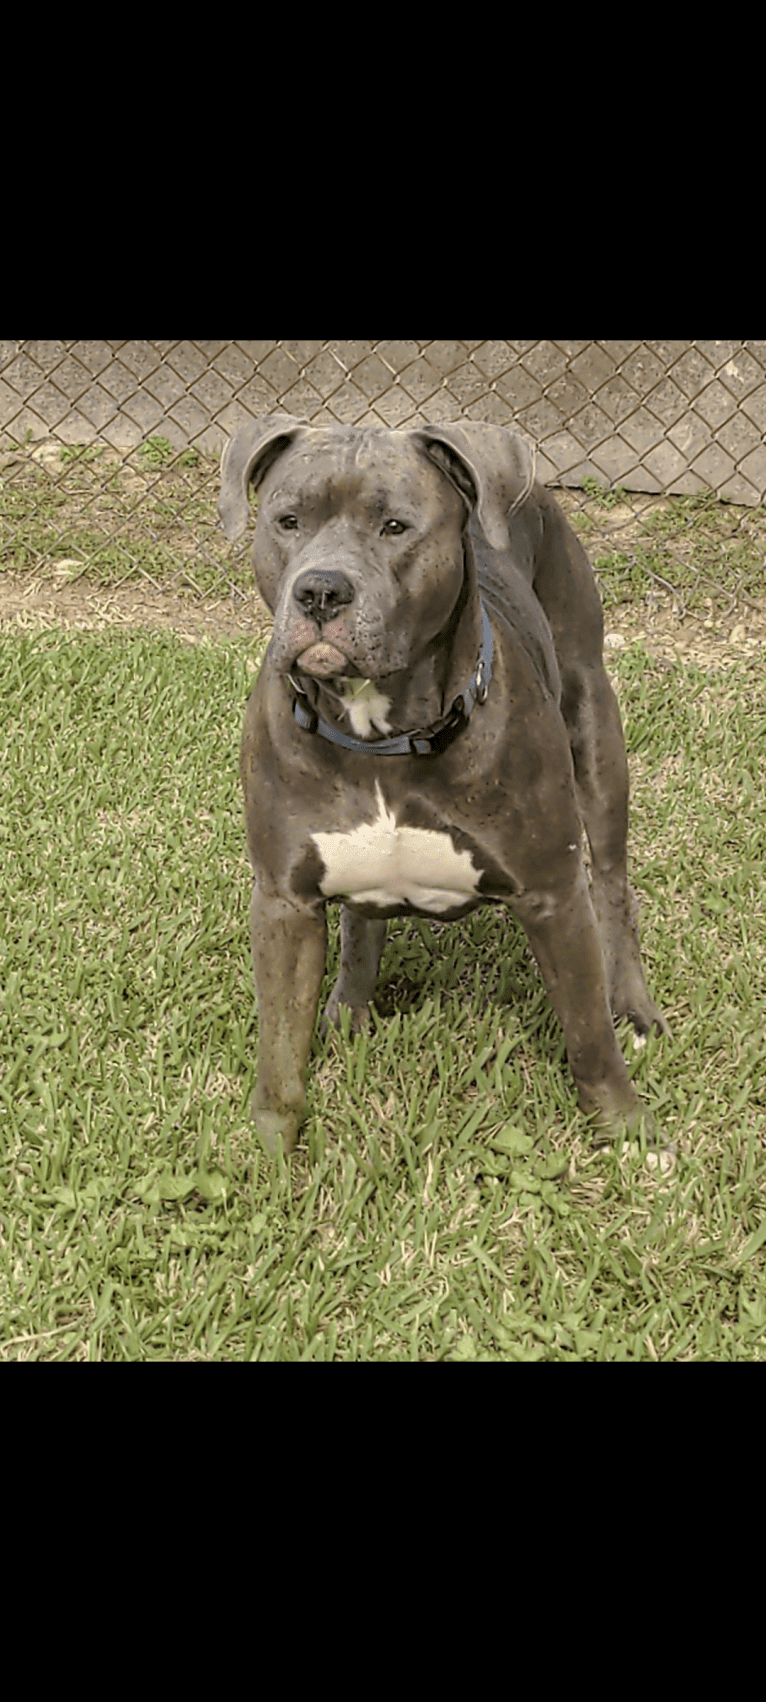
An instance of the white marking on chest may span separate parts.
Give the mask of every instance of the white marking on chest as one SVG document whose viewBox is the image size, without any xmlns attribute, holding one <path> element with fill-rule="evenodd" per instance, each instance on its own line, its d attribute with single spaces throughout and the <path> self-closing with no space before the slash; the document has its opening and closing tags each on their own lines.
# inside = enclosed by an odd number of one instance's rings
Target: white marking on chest
<svg viewBox="0 0 766 1702">
<path fill-rule="evenodd" d="M 477 892 L 480 873 L 474 865 L 471 851 L 456 851 L 448 832 L 397 825 L 395 813 L 386 806 L 379 783 L 376 779 L 377 818 L 350 831 L 311 834 L 326 869 L 319 888 L 327 898 L 338 895 L 381 906 L 408 903 L 421 909 L 437 913 L 462 906 Z"/>
</svg>

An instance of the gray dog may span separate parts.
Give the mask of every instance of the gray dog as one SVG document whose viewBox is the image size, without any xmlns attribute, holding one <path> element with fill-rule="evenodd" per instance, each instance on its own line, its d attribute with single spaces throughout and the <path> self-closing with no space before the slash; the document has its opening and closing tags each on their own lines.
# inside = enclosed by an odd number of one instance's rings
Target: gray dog
<svg viewBox="0 0 766 1702">
<path fill-rule="evenodd" d="M 506 903 L 521 921 L 562 1027 L 581 1106 L 604 1134 L 637 1127 L 642 1113 L 616 1039 L 613 1018 L 628 1016 L 638 1034 L 667 1026 L 647 990 L 639 952 L 635 901 L 627 879 L 628 777 L 620 713 L 602 664 L 603 614 L 589 561 L 551 494 L 534 481 L 533 453 L 521 439 L 501 427 L 469 423 L 402 431 L 303 424 L 266 417 L 239 431 L 224 452 L 219 512 L 229 538 L 242 534 L 248 519 L 248 485 L 261 489 L 253 555 L 257 584 L 274 617 L 274 633 L 245 716 L 241 760 L 249 849 L 255 875 L 250 923 L 260 1031 L 253 1118 L 265 1148 L 293 1150 L 305 1111 L 305 1078 L 326 954 L 325 902 L 341 899 L 342 964 L 324 1018 L 337 1024 L 339 1005 L 349 1006 L 355 1031 L 367 1021 L 390 916 L 462 917 L 484 902 Z M 582 862 L 582 823 L 591 849 L 591 885 Z"/>
</svg>

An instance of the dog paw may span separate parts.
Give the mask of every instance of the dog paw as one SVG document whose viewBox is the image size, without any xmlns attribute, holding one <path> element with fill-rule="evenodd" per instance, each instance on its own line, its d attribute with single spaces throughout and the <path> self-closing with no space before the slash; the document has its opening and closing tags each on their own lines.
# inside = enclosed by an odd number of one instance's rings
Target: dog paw
<svg viewBox="0 0 766 1702">
<path fill-rule="evenodd" d="M 279 1112 L 259 1107 L 256 1103 L 254 1094 L 251 1109 L 252 1117 L 258 1137 L 269 1156 L 276 1156 L 281 1137 L 284 1154 L 289 1154 L 295 1149 L 302 1117 L 297 1111 Z"/>
<path fill-rule="evenodd" d="M 352 1006 L 332 993 L 329 999 L 319 1025 L 319 1032 L 322 1039 L 326 1038 L 331 1027 L 339 1031 L 341 1025 L 340 1016 L 340 1009 L 341 1005 L 350 1012 L 351 1020 L 350 1031 L 353 1036 L 370 1028 L 370 1010 L 369 1005 Z"/>
<path fill-rule="evenodd" d="M 603 1082 L 596 1087 L 579 1084 L 579 1101 L 591 1127 L 594 1146 L 610 1145 L 620 1138 L 639 1139 L 643 1135 L 650 1146 L 660 1144 L 653 1115 L 629 1084 L 611 1086 Z"/>
<path fill-rule="evenodd" d="M 612 1015 L 615 1022 L 626 1019 L 632 1024 L 636 1038 L 634 1044 L 644 1044 L 647 1036 L 652 1033 L 672 1038 L 669 1026 L 658 1006 L 646 994 L 636 997 L 634 993 L 627 993 L 622 997 L 619 992 L 611 1000 Z"/>
<path fill-rule="evenodd" d="M 606 964 L 610 1007 L 613 1019 L 616 1023 L 623 1019 L 629 1020 L 638 1036 L 646 1036 L 652 1032 L 670 1037 L 670 1029 L 661 1011 L 650 995 L 645 982 L 642 965 L 636 949 L 630 948 L 608 953 Z"/>
<path fill-rule="evenodd" d="M 593 1147 L 602 1148 L 614 1145 L 620 1138 L 634 1143 L 644 1139 L 647 1147 L 646 1161 L 649 1168 L 659 1168 L 661 1174 L 666 1174 L 675 1164 L 675 1145 L 667 1140 L 651 1111 L 636 1097 L 635 1101 L 622 1107 L 601 1107 L 587 1114 L 592 1130 Z"/>
</svg>

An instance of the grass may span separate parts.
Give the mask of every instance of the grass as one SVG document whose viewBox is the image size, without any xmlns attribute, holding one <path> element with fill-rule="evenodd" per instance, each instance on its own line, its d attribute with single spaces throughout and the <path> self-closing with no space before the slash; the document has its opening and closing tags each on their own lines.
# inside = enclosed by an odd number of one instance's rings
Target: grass
<svg viewBox="0 0 766 1702">
<path fill-rule="evenodd" d="M 251 585 L 247 543 L 232 551 L 216 520 L 219 461 L 190 449 L 175 453 L 166 438 L 154 435 L 127 456 L 99 444 L 66 446 L 48 442 L 30 453 L 28 445 L 0 453 L 0 572 L 38 573 L 66 584 L 87 574 L 90 583 L 103 587 L 142 579 L 194 595 L 232 587 L 242 589 Z"/>
<path fill-rule="evenodd" d="M 766 740 L 763 656 L 712 673 L 659 663 L 634 647 L 616 659 L 633 773 L 633 860 L 650 982 L 673 1024 L 674 1039 L 635 1052 L 621 1034 L 636 1084 L 676 1147 L 675 1168 L 663 1174 L 638 1147 L 595 1151 L 576 1109 L 560 1033 L 518 929 L 492 908 L 458 925 L 392 923 L 372 1034 L 315 1043 L 310 1120 L 295 1158 L 276 1167 L 255 1147 L 248 1121 L 256 1019 L 247 943 L 249 880 L 236 775 L 241 714 L 258 657 L 245 642 L 187 644 L 174 635 L 41 632 L 3 639 L 0 673 L 10 757 L 2 776 L 0 879 L 4 885 L 0 1025 L 0 1353 L 7 1358 L 123 1360 L 163 1359 L 758 1359 L 766 1357 L 766 1101 L 762 770 Z M 326 985 L 337 964 L 337 911 Z"/>
<path fill-rule="evenodd" d="M 263 641 L 218 637 L 193 644 L 169 632 L 42 630 L 8 623 L 0 641 L 0 677 L 8 753 L 0 778 L 0 1356 L 14 1359 L 645 1360 L 766 1358 L 766 1132 L 763 823 L 766 650 L 721 642 L 723 614 L 765 594 L 766 514 L 698 497 L 664 501 L 595 488 L 559 494 L 596 564 L 607 610 L 667 621 L 684 610 L 705 614 L 714 630 L 700 665 L 658 659 L 632 640 L 610 658 L 626 725 L 633 787 L 631 847 L 649 981 L 673 1027 L 673 1040 L 634 1051 L 627 1027 L 620 1035 L 635 1083 L 677 1151 L 667 1172 L 637 1146 L 594 1150 L 575 1103 L 559 1030 L 519 929 L 491 907 L 456 925 L 391 922 L 372 1033 L 314 1042 L 308 1122 L 292 1161 L 272 1164 L 254 1142 L 248 1117 L 257 1024 L 247 937 L 249 875 L 237 779 L 240 721 Z M 145 580 L 185 595 L 250 585 L 246 543 L 233 552 L 216 526 L 217 463 L 154 438 L 124 458 L 97 444 L 0 455 L 0 615 L 3 569 L 84 592 Z M 325 995 L 338 966 L 337 910 L 333 910 Z"/>
</svg>

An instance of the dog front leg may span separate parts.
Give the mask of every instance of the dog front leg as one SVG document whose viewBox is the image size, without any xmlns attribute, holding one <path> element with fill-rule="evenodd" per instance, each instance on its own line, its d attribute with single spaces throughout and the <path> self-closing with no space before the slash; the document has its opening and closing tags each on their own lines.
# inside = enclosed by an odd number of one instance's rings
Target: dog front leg
<svg viewBox="0 0 766 1702">
<path fill-rule="evenodd" d="M 300 906 L 260 887 L 256 881 L 251 902 L 251 946 L 259 1015 L 257 1079 L 252 1101 L 252 1113 L 258 1135 L 269 1154 L 276 1152 L 280 1135 L 286 1154 L 294 1149 L 306 1106 L 305 1078 L 326 955 L 326 925 L 323 907 Z"/>
</svg>

